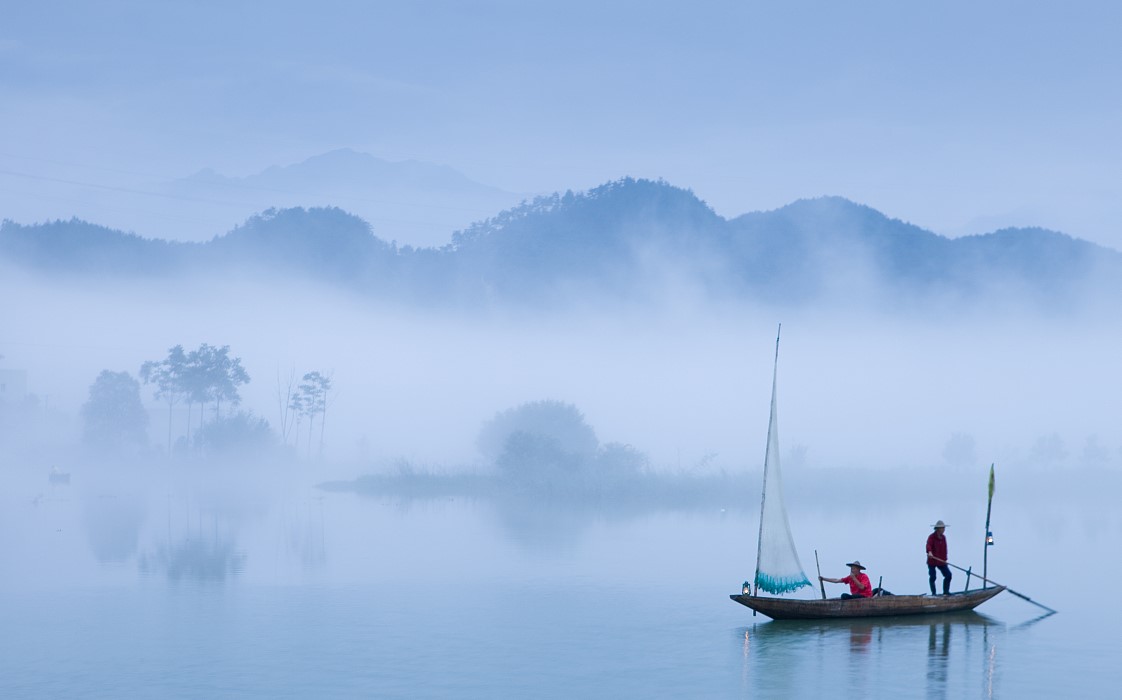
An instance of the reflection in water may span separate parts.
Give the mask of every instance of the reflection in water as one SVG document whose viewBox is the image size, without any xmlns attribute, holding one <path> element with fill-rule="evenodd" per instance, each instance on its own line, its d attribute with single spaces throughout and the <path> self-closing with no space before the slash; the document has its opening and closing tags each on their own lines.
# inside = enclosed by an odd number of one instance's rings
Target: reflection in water
<svg viewBox="0 0 1122 700">
<path fill-rule="evenodd" d="M 218 510 L 205 513 L 200 509 L 196 511 L 194 521 L 188 516 L 182 534 L 173 536 L 172 513 L 173 499 L 169 493 L 168 500 L 169 507 L 165 542 L 139 556 L 139 569 L 144 574 L 164 573 L 170 581 L 190 580 L 202 582 L 220 582 L 243 572 L 247 554 L 236 549 L 234 536 L 226 525 L 227 518 L 223 517 L 221 524 Z"/>
<path fill-rule="evenodd" d="M 103 563 L 123 562 L 137 553 L 141 530 L 144 519 L 144 509 L 139 501 L 107 496 L 100 496 L 95 498 L 83 500 L 83 524 L 87 538 L 97 560 Z"/>
<path fill-rule="evenodd" d="M 852 652 L 862 653 L 867 651 L 872 640 L 873 636 L 873 625 L 870 623 L 866 624 L 855 624 L 850 627 L 850 648 Z"/>
<path fill-rule="evenodd" d="M 246 555 L 236 551 L 232 541 L 201 539 L 185 539 L 171 546 L 160 546 L 154 552 L 143 554 L 140 558 L 140 570 L 145 573 L 163 573 L 172 581 L 188 580 L 217 582 L 241 573 L 246 559 Z"/>
<path fill-rule="evenodd" d="M 305 500 L 286 510 L 284 515 L 287 551 L 296 555 L 305 570 L 319 569 L 326 564 L 326 549 L 324 519 L 324 496 L 318 496 L 309 500 Z"/>
<path fill-rule="evenodd" d="M 996 645 L 991 646 L 989 651 L 986 675 L 986 698 L 993 698 L 994 675 L 996 654 Z"/>
<path fill-rule="evenodd" d="M 962 683 L 972 677 L 991 692 L 995 683 L 994 662 L 987 632 L 990 626 L 1004 628 L 1003 624 L 973 611 L 931 616 L 908 616 L 874 619 L 759 622 L 743 630 L 744 695 L 755 697 L 792 697 L 831 694 L 834 690 L 819 685 L 816 679 L 843 676 L 851 689 L 869 691 L 874 687 L 896 691 L 901 695 L 915 695 L 919 691 L 932 698 L 957 697 L 962 694 Z M 914 670 L 921 657 L 927 660 L 923 691 L 916 687 Z M 898 669 L 898 673 L 884 673 L 889 669 Z"/>
<path fill-rule="evenodd" d="M 951 626 L 948 621 L 941 624 L 931 624 L 929 629 L 928 644 L 927 691 L 928 697 L 947 697 L 947 685 L 951 631 Z"/>
<path fill-rule="evenodd" d="M 498 498 L 492 504 L 502 530 L 511 541 L 532 550 L 563 550 L 573 547 L 584 535 L 584 531 L 596 521 L 596 513 L 591 510 L 557 506 L 548 502 L 537 502 L 514 498 Z"/>
</svg>

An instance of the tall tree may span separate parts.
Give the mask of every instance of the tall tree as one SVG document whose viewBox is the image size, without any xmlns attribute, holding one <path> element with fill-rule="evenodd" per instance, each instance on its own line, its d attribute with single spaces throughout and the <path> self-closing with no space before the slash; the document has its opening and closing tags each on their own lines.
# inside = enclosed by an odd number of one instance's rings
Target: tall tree
<svg viewBox="0 0 1122 700">
<path fill-rule="evenodd" d="M 309 420 L 308 454 L 310 458 L 314 424 L 316 415 L 320 415 L 320 430 L 319 453 L 322 458 L 325 419 L 328 397 L 332 384 L 331 375 L 325 375 L 318 371 L 314 371 L 305 374 L 299 387 L 300 393 L 303 399 L 303 409 Z"/>
<path fill-rule="evenodd" d="M 144 384 L 154 384 L 156 388 L 154 395 L 156 399 L 166 401 L 168 405 L 168 454 L 171 455 L 172 435 L 172 421 L 174 405 L 183 397 L 183 383 L 187 365 L 187 357 L 181 345 L 177 345 L 169 349 L 168 357 L 160 361 L 145 361 L 140 368 L 139 375 Z"/>
<path fill-rule="evenodd" d="M 148 416 L 141 401 L 139 382 L 128 373 L 103 370 L 90 387 L 89 398 L 82 408 L 84 427 L 83 439 L 88 444 L 102 449 L 115 450 L 142 447 L 147 441 L 147 430 Z"/>
<path fill-rule="evenodd" d="M 191 434 L 193 407 L 196 403 L 200 405 L 200 427 L 203 422 L 205 405 L 210 399 L 210 380 L 208 375 L 207 360 L 209 353 L 209 346 L 203 343 L 198 350 L 193 350 L 187 354 L 183 375 L 180 379 L 182 393 L 188 405 L 187 440 L 189 446 L 191 442 Z"/>
<path fill-rule="evenodd" d="M 294 423 L 292 433 L 294 440 L 294 447 L 298 452 L 298 445 L 300 429 L 302 423 L 302 419 L 306 413 L 306 401 L 302 392 L 298 391 L 291 395 L 289 402 L 289 408 L 292 412 Z"/>
<path fill-rule="evenodd" d="M 197 351 L 197 358 L 200 376 L 200 381 L 205 388 L 205 393 L 208 399 L 214 402 L 215 418 L 221 418 L 221 406 L 224 401 L 236 406 L 241 402 L 238 387 L 249 382 L 250 377 L 242 365 L 240 357 L 231 358 L 229 354 L 230 348 L 227 344 L 219 348 L 204 343 Z"/>
</svg>

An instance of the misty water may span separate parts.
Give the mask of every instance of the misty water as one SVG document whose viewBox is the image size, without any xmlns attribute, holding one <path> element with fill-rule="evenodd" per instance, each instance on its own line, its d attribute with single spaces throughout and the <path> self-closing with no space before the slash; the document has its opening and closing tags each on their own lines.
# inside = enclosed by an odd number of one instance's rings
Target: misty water
<svg viewBox="0 0 1122 700">
<path fill-rule="evenodd" d="M 1041 620 L 1042 610 L 1006 593 L 966 616 L 811 623 L 774 622 L 728 600 L 753 570 L 759 489 L 749 477 L 731 479 L 725 497 L 688 506 L 581 507 L 531 499 L 447 496 L 420 498 L 319 488 L 325 476 L 306 467 L 221 469 L 160 463 L 127 468 L 72 469 L 70 483 L 52 482 L 41 468 L 11 468 L 0 501 L 1 592 L 0 697 L 814 697 L 837 694 L 877 697 L 963 697 L 1096 696 L 1119 680 L 1119 615 L 1111 594 L 1121 566 L 1110 551 L 1122 530 L 1116 499 L 1118 480 L 1101 472 L 998 471 L 989 572 L 994 579 L 1060 611 Z M 816 549 L 826 576 L 842 576 L 845 562 L 860 557 L 873 579 L 897 594 L 926 589 L 922 544 L 935 518 L 947 520 L 952 560 L 980 569 L 987 468 L 912 472 L 896 477 L 870 472 L 831 477 L 822 471 L 788 478 L 788 507 L 804 567 L 813 578 Z M 966 581 L 956 572 L 955 591 Z"/>
</svg>

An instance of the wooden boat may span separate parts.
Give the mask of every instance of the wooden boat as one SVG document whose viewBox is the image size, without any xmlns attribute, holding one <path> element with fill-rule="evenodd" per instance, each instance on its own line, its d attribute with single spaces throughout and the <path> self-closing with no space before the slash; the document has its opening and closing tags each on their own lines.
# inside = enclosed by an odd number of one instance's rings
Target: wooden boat
<svg viewBox="0 0 1122 700">
<path fill-rule="evenodd" d="M 735 594 L 729 596 L 732 600 L 774 619 L 798 619 L 802 620 L 940 614 L 971 610 L 1005 590 L 1002 585 L 946 595 L 889 595 L 863 599 L 791 599 Z"/>
<path fill-rule="evenodd" d="M 864 599 L 826 599 L 823 592 L 823 599 L 792 599 L 760 596 L 761 591 L 781 595 L 811 584 L 800 563 L 783 501 L 780 471 L 777 408 L 777 381 L 779 338 L 777 333 L 768 434 L 764 460 L 764 484 L 761 499 L 761 511 L 755 575 L 752 583 L 745 581 L 742 594 L 729 595 L 732 600 L 774 619 L 822 619 L 878 617 L 941 614 L 971 610 L 1007 589 L 999 585 L 940 596 L 918 595 L 887 595 Z"/>
</svg>

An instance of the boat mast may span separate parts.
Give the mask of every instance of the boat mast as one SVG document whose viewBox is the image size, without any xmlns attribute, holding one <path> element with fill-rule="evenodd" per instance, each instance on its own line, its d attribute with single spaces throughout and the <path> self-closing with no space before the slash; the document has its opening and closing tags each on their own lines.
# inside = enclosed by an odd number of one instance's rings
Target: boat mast
<svg viewBox="0 0 1122 700">
<path fill-rule="evenodd" d="M 781 322 L 777 330 L 776 349 L 773 370 L 773 382 L 769 412 L 769 423 L 767 437 L 767 444 L 765 448 L 764 475 L 763 484 L 761 492 L 760 523 L 757 547 L 756 569 L 753 581 L 753 596 L 758 596 L 759 584 L 759 565 L 762 546 L 764 507 L 764 501 L 766 497 L 767 477 L 772 432 L 774 428 L 773 423 L 775 411 L 778 356 L 781 327 Z"/>
</svg>

